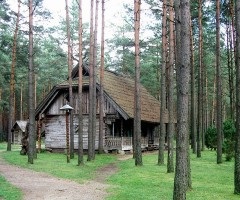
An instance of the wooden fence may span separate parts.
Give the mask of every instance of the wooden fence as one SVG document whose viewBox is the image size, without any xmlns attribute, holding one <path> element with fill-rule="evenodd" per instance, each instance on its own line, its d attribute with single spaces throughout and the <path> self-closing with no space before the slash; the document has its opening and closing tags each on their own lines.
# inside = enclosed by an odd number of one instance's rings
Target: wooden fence
<svg viewBox="0 0 240 200">
<path fill-rule="evenodd" d="M 132 150 L 132 142 L 133 138 L 131 137 L 108 137 L 106 138 L 105 139 L 105 147 L 107 150 L 111 150 L 115 149 L 120 150 Z M 142 148 L 144 148 L 148 146 L 148 138 L 146 137 L 142 137 L 141 140 L 141 144 Z"/>
</svg>

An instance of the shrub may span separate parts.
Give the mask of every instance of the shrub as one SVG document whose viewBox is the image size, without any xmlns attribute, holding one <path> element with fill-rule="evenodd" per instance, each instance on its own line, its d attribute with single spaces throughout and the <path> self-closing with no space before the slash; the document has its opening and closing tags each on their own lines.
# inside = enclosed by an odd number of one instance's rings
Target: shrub
<svg viewBox="0 0 240 200">
<path fill-rule="evenodd" d="M 212 126 L 209 127 L 206 132 L 205 139 L 206 147 L 209 149 L 214 150 L 212 149 L 216 150 L 217 146 L 217 132 L 216 127 L 212 125 Z"/>
<path fill-rule="evenodd" d="M 224 144 L 223 142 L 225 152 L 226 154 L 226 161 L 231 161 L 231 160 L 234 156 L 234 148 L 235 142 L 234 138 L 235 138 L 236 129 L 233 121 L 231 120 L 226 120 L 223 124 Z"/>
<path fill-rule="evenodd" d="M 223 142 L 223 153 L 227 154 L 226 155 L 226 161 L 231 161 L 231 160 L 234 156 L 234 147 L 235 143 L 234 136 L 235 138 L 236 129 L 233 121 L 231 120 L 226 120 L 223 124 L 223 133 L 224 137 Z M 205 139 L 206 146 L 207 148 L 212 150 L 212 149 L 216 150 L 217 146 L 217 131 L 215 126 L 211 126 L 207 129 Z"/>
</svg>

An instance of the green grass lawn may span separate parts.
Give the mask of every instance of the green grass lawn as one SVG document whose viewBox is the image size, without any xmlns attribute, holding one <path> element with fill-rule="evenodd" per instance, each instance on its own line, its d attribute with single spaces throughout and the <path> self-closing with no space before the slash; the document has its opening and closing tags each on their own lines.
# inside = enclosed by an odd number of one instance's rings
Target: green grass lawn
<svg viewBox="0 0 240 200">
<path fill-rule="evenodd" d="M 7 161 L 12 164 L 31 169 L 36 171 L 45 172 L 61 178 L 73 180 L 77 182 L 82 183 L 87 180 L 93 179 L 95 174 L 96 170 L 108 164 L 116 161 L 116 156 L 112 155 L 102 154 L 104 155 L 96 155 L 96 160 L 89 162 L 86 161 L 84 166 L 77 166 L 77 154 L 74 159 L 71 159 L 70 163 L 67 163 L 66 155 L 62 154 L 45 152 L 43 153 L 37 154 L 38 159 L 34 160 L 34 164 L 28 164 L 28 157 L 26 156 L 20 155 L 19 150 L 14 150 L 10 152 L 2 152 L 3 158 Z M 88 158 L 84 156 L 85 160 Z"/>
<path fill-rule="evenodd" d="M 137 200 L 156 200 L 154 199 L 167 200 L 172 199 L 174 175 L 166 173 L 166 166 L 157 166 L 157 154 L 148 154 L 143 157 L 144 167 L 134 167 L 134 163 L 133 160 L 129 160 L 118 163 L 121 169 L 118 174 L 116 174 L 108 179 L 113 186 L 110 191 L 113 194 L 107 199 L 112 200 L 122 200 L 126 199 Z M 198 158 L 194 155 L 191 156 L 192 183 L 193 189 L 187 193 L 187 199 L 196 200 L 234 200 L 240 199 L 240 196 L 234 195 L 233 192 L 233 166 L 234 162 L 225 162 L 220 165 L 216 165 L 216 152 L 207 150 L 202 153 L 202 158 Z"/>
<path fill-rule="evenodd" d="M 12 185 L 5 180 L 5 178 L 0 175 L 0 199 L 11 200 L 18 200 L 22 199 L 22 194 L 20 190 L 20 189 L 17 188 Z"/>
<path fill-rule="evenodd" d="M 7 147 L 7 143 L 5 142 L 0 142 L 0 151 L 6 151 Z M 20 152 L 21 145 L 11 145 L 12 150 L 14 151 L 18 151 L 19 150 Z"/>
<path fill-rule="evenodd" d="M 11 152 L 2 152 L 2 156 L 10 163 L 38 171 L 46 172 L 58 177 L 74 180 L 81 183 L 85 180 L 94 178 L 95 173 L 97 169 L 112 162 L 116 162 L 120 170 L 108 179 L 108 183 L 110 184 L 108 200 L 153 200 L 157 199 L 164 200 L 172 199 L 174 175 L 166 173 L 166 166 L 157 166 L 157 153 L 145 154 L 143 156 L 143 167 L 135 167 L 133 159 L 122 161 L 117 161 L 117 157 L 114 155 L 96 155 L 95 161 L 89 162 L 85 162 L 85 166 L 77 166 L 77 156 L 69 163 L 66 162 L 66 156 L 63 154 L 43 153 L 39 154 L 33 165 L 27 163 L 27 156 L 20 156 L 17 148 Z M 216 152 L 207 150 L 202 153 L 202 158 L 198 158 L 194 155 L 191 155 L 191 159 L 192 181 L 193 189 L 187 193 L 187 199 L 196 200 L 206 200 L 210 199 L 221 200 L 231 200 L 240 199 L 240 197 L 233 194 L 233 180 L 234 162 L 225 162 L 219 165 L 216 164 Z"/>
<path fill-rule="evenodd" d="M 22 199 L 22 193 L 19 189 L 12 185 L 0 174 L 0 199 L 9 200 L 18 200 Z M 7 147 L 6 143 L 0 143 L 0 152 L 5 151 Z M 16 150 L 19 149 L 18 146 L 14 146 L 15 151 Z"/>
</svg>

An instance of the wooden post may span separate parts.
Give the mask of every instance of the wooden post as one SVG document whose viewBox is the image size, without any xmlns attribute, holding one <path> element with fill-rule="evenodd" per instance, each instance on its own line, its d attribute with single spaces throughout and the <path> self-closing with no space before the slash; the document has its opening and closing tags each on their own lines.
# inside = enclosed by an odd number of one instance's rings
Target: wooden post
<svg viewBox="0 0 240 200">
<path fill-rule="evenodd" d="M 73 108 L 67 104 L 66 105 L 60 108 L 60 110 L 62 110 L 66 112 L 66 147 L 67 163 L 71 162 L 70 161 L 70 155 L 69 140 L 69 116 L 70 112 Z"/>
<path fill-rule="evenodd" d="M 38 142 L 38 147 L 37 150 L 38 148 L 38 153 L 42 152 L 41 151 L 41 118 L 40 117 L 42 116 L 39 116 L 38 125 L 37 123 L 37 128 Z"/>
<path fill-rule="evenodd" d="M 70 161 L 70 155 L 69 140 L 69 111 L 66 111 L 66 148 L 67 162 L 68 164 Z"/>
</svg>

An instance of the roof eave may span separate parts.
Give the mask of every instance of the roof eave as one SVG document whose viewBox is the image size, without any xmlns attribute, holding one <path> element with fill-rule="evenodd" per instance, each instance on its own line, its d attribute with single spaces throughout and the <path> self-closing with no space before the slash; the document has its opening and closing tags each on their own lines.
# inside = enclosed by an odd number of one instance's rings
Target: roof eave
<svg viewBox="0 0 240 200">
<path fill-rule="evenodd" d="M 130 117 L 117 103 L 109 96 L 105 90 L 104 91 L 104 95 L 113 106 L 116 110 L 124 119 L 125 120 L 131 119 L 130 118 Z M 98 90 L 100 90 L 100 85 L 98 84 L 96 85 Z"/>
</svg>

